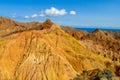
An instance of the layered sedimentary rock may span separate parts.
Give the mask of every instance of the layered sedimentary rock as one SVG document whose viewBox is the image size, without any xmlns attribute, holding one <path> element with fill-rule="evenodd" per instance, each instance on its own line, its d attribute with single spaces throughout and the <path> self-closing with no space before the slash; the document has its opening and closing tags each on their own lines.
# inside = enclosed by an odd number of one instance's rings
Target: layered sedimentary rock
<svg viewBox="0 0 120 80">
<path fill-rule="evenodd" d="M 111 64 L 109 69 L 114 71 L 114 68 L 112 60 L 108 58 L 101 55 L 96 54 L 86 47 L 82 42 L 77 40 L 73 37 L 67 33 L 62 30 L 59 25 L 54 23 L 49 20 L 45 21 L 47 22 L 42 23 L 38 23 L 39 25 L 33 27 L 28 29 L 28 28 L 21 31 L 15 32 L 10 32 L 9 35 L 5 36 L 1 36 L 0 41 L 0 80 L 66 80 L 75 79 L 77 75 L 83 76 L 81 74 L 85 71 L 89 71 L 90 69 L 90 73 L 93 69 L 93 73 L 90 75 L 94 75 L 94 69 L 95 69 L 99 70 L 96 72 L 102 71 L 107 67 L 106 63 L 110 63 Z M 8 27 L 7 25 L 4 26 Z M 3 28 L 2 25 L 1 28 Z"/>
</svg>

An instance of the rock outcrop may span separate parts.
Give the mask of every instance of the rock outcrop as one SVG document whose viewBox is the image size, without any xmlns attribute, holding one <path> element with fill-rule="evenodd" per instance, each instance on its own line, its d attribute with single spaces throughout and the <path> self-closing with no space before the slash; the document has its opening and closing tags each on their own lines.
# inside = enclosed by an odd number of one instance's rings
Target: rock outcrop
<svg viewBox="0 0 120 80">
<path fill-rule="evenodd" d="M 84 36 L 88 34 L 86 31 L 78 30 L 75 29 L 71 27 L 67 26 L 61 26 L 63 30 L 78 40 L 79 40 Z"/>
<path fill-rule="evenodd" d="M 98 55 L 93 52 L 87 48 L 86 47 L 82 42 L 77 40 L 71 36 L 67 33 L 62 30 L 59 25 L 47 20 L 46 22 L 42 23 L 36 27 L 31 29 L 27 30 L 26 29 L 21 32 L 20 30 L 20 32 L 12 33 L 7 36 L 2 36 L 0 39 L 0 80 L 68 80 L 73 79 L 75 78 L 77 74 L 81 74 L 84 70 L 91 70 L 98 69 L 102 71 L 103 70 L 106 68 L 107 68 L 106 63 L 108 63 L 113 64 L 112 60 L 102 55 Z M 111 66 L 109 66 L 113 68 L 115 67 Z M 109 69 L 113 70 L 110 68 L 109 68 Z M 44 28 L 39 28 L 42 27 Z"/>
</svg>

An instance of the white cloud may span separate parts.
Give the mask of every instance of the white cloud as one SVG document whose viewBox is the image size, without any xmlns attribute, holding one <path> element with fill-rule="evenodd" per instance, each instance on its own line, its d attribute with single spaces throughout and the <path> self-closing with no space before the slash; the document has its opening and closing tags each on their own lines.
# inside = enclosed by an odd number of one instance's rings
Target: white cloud
<svg viewBox="0 0 120 80">
<path fill-rule="evenodd" d="M 45 12 L 46 15 L 51 16 L 61 16 L 66 14 L 67 13 L 65 9 L 61 9 L 61 10 L 54 8 L 56 7 L 51 7 L 50 9 L 46 9 Z"/>
<path fill-rule="evenodd" d="M 34 14 L 30 17 L 33 18 L 35 18 L 39 15 L 35 14 Z"/>
<path fill-rule="evenodd" d="M 27 19 L 31 18 L 28 16 L 23 17 L 26 19 Z"/>
<path fill-rule="evenodd" d="M 41 17 L 45 17 L 45 14 L 41 13 L 38 15 Z"/>
<path fill-rule="evenodd" d="M 67 11 L 64 9 L 58 9 L 54 7 L 52 7 L 41 11 L 40 13 L 36 13 L 30 16 L 26 15 L 28 16 L 24 16 L 25 19 L 36 18 L 48 16 L 62 16 L 67 14 Z M 76 15 L 76 11 L 72 10 L 69 12 L 69 14 L 74 15 Z M 15 17 L 14 15 L 13 17 Z"/>
<path fill-rule="evenodd" d="M 72 11 L 74 10 L 70 11 L 71 16 L 72 15 L 76 15 L 76 11 Z"/>
</svg>

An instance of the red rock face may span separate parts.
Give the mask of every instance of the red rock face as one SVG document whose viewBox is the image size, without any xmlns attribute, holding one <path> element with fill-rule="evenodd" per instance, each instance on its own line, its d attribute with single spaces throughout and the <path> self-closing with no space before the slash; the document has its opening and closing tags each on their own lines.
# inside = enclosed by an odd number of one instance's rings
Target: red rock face
<svg viewBox="0 0 120 80">
<path fill-rule="evenodd" d="M 42 29 L 50 29 L 53 23 L 52 23 L 50 19 L 47 19 L 42 25 Z"/>
<path fill-rule="evenodd" d="M 87 33 L 83 31 L 76 31 L 68 34 L 72 35 L 74 38 L 75 38 L 79 40 L 81 40 L 82 37 L 86 35 L 87 35 Z"/>
</svg>

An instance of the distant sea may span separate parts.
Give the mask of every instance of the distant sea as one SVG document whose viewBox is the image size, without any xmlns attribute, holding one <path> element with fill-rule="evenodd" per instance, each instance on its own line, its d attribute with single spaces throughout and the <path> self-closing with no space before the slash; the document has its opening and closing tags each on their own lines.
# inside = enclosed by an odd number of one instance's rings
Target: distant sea
<svg viewBox="0 0 120 80">
<path fill-rule="evenodd" d="M 120 32 L 120 29 L 115 29 L 103 28 L 74 28 L 78 30 L 83 30 L 91 33 L 92 32 L 97 29 L 103 30 L 106 31 L 115 31 Z"/>
</svg>

